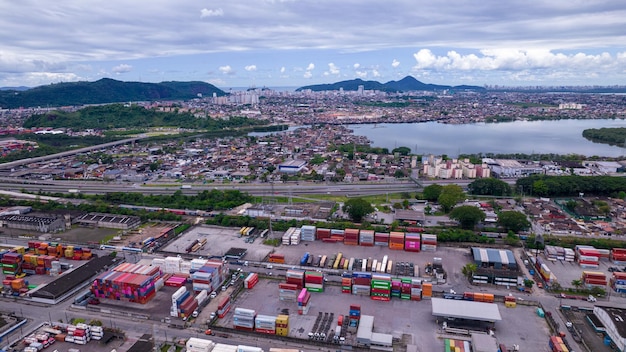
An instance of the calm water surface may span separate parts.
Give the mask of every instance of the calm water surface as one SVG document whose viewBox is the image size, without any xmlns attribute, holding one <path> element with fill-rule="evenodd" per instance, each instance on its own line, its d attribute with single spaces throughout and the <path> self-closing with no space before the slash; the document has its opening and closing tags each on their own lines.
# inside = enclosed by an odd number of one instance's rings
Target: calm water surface
<svg viewBox="0 0 626 352">
<path fill-rule="evenodd" d="M 600 156 L 613 157 L 626 156 L 626 148 L 591 142 L 582 137 L 582 130 L 590 128 L 615 127 L 626 127 L 626 120 L 599 119 L 593 120 L 523 121 L 500 123 L 482 123 L 455 125 L 432 122 L 424 123 L 389 124 L 365 124 L 347 125 L 354 130 L 354 134 L 368 137 L 376 147 L 385 147 L 390 150 L 401 146 L 410 147 L 413 153 L 457 156 L 461 154 L 494 153 L 523 153 L 530 154 L 534 153 L 577 154 L 589 156 Z"/>
</svg>

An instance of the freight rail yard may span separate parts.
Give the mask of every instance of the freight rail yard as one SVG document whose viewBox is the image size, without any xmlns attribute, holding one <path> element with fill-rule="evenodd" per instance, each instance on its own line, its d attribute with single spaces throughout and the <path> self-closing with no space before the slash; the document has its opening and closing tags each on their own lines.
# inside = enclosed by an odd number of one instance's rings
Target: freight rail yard
<svg viewBox="0 0 626 352">
<path fill-rule="evenodd" d="M 273 234 L 283 242 L 278 248 L 262 244 L 262 238 L 270 234 L 246 229 L 203 226 L 191 228 L 161 248 L 166 254 L 148 255 L 135 248 L 137 264 L 109 262 L 88 286 L 89 292 L 76 298 L 73 303 L 93 311 L 106 311 L 203 331 L 225 331 L 232 336 L 253 336 L 278 338 L 336 347 L 351 346 L 401 350 L 417 347 L 417 351 L 466 351 L 472 345 L 476 351 L 481 346 L 496 346 L 500 348 L 541 351 L 549 345 L 552 350 L 565 351 L 534 304 L 526 305 L 519 280 L 529 271 L 539 282 L 552 283 L 562 276 L 579 278 L 585 286 L 609 284 L 619 294 L 626 286 L 626 276 L 609 263 L 621 263 L 625 257 L 622 250 L 607 251 L 581 246 L 573 250 L 576 261 L 572 260 L 570 251 L 549 247 L 542 253 L 525 253 L 477 247 L 471 249 L 438 246 L 436 236 L 424 233 L 418 228 L 410 228 L 405 232 L 378 233 L 372 231 L 332 230 L 307 226 Z M 6 250 L 2 257 L 5 293 L 36 297 L 36 288 L 48 294 L 55 287 L 65 287 L 60 283 L 54 284 L 58 269 L 79 273 L 77 269 L 96 264 L 89 249 L 55 243 L 31 241 L 26 248 Z M 195 338 L 188 350 L 207 352 L 233 349 L 235 345 L 217 344 L 207 336 Z M 470 285 L 462 272 L 462 268 L 469 263 L 478 264 Z M 74 342 L 65 329 L 61 335 L 47 337 L 57 341 Z M 22 273 L 31 273 L 27 278 L 17 277 Z"/>
</svg>

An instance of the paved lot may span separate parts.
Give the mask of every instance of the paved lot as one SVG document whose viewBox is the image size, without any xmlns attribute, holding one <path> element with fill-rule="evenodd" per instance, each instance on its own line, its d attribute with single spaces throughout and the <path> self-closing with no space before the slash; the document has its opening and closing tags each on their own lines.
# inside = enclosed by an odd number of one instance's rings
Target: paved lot
<svg viewBox="0 0 626 352">
<path fill-rule="evenodd" d="M 439 339 L 437 333 L 439 329 L 433 316 L 430 300 L 410 301 L 393 299 L 389 302 L 374 301 L 367 297 L 342 294 L 338 286 L 327 286 L 324 293 L 312 293 L 311 308 L 308 315 L 302 316 L 297 314 L 297 303 L 278 300 L 278 280 L 263 279 L 251 290 L 246 290 L 238 296 L 230 313 L 223 319 L 217 320 L 220 326 L 232 327 L 233 308 L 238 307 L 257 310 L 257 314 L 276 315 L 288 312 L 290 317 L 290 336 L 306 339 L 319 313 L 334 313 L 335 321 L 339 314 L 347 314 L 350 304 L 361 304 L 362 314 L 375 316 L 374 331 L 391 334 L 400 339 L 404 333 L 410 335 L 406 340 L 419 345 L 421 351 L 437 351 L 443 349 L 443 340 Z M 498 341 L 508 345 L 519 344 L 523 350 L 534 351 L 546 351 L 549 332 L 545 320 L 536 316 L 534 307 L 520 306 L 514 309 L 506 308 L 500 304 L 500 311 L 503 321 L 496 323 L 496 335 Z"/>
<path fill-rule="evenodd" d="M 574 280 L 581 279 L 583 271 L 588 271 L 601 272 L 605 273 L 608 280 L 612 275 L 612 273 L 608 271 L 608 268 L 614 265 L 606 259 L 600 260 L 600 265 L 598 269 L 585 269 L 580 267 L 576 262 L 554 261 L 547 261 L 544 255 L 540 254 L 545 261 L 550 269 L 556 277 L 561 286 L 566 288 L 573 287 L 571 283 Z"/>
<path fill-rule="evenodd" d="M 256 239 L 254 243 L 246 243 L 242 237 L 239 237 L 239 228 L 210 226 L 206 225 L 203 225 L 192 228 L 173 242 L 162 248 L 162 250 L 172 252 L 183 253 L 196 239 L 200 240 L 207 239 L 205 247 L 192 254 L 194 254 L 205 257 L 214 256 L 222 256 L 231 248 L 246 248 L 248 251 L 245 258 L 254 261 L 261 261 L 269 254 L 274 247 L 262 244 L 262 239 Z"/>
</svg>

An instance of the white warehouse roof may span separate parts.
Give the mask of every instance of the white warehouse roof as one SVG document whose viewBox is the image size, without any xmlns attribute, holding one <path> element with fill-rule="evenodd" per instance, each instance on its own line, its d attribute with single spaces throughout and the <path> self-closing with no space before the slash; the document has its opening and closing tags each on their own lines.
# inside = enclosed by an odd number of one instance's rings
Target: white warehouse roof
<svg viewBox="0 0 626 352">
<path fill-rule="evenodd" d="M 438 298 L 432 298 L 432 315 L 434 316 L 450 318 L 455 318 L 493 322 L 502 320 L 497 304 L 462 300 L 458 300 Z"/>
</svg>

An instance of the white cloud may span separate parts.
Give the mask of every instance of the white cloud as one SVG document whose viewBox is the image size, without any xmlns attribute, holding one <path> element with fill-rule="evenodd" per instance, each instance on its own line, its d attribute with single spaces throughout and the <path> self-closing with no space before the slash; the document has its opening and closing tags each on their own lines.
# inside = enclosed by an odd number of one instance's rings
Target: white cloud
<svg viewBox="0 0 626 352">
<path fill-rule="evenodd" d="M 208 82 L 209 83 L 216 86 L 222 86 L 226 84 L 227 83 L 223 80 L 219 78 L 214 78 L 216 79 L 209 79 Z"/>
<path fill-rule="evenodd" d="M 329 66 L 329 70 L 330 74 L 336 75 L 340 74 L 340 71 L 338 67 L 333 63 L 329 63 L 328 66 Z"/>
<path fill-rule="evenodd" d="M 234 73 L 234 72 L 231 66 L 227 65 L 225 66 L 221 66 L 217 69 L 224 74 L 230 74 Z"/>
<path fill-rule="evenodd" d="M 391 65 L 393 68 L 397 68 L 400 64 L 400 62 L 394 58 Z"/>
<path fill-rule="evenodd" d="M 215 9 L 210 9 L 204 8 L 200 11 L 201 13 L 201 18 L 210 17 L 220 17 L 224 15 L 224 13 L 223 9 L 219 8 Z"/>
<path fill-rule="evenodd" d="M 280 73 L 285 73 L 286 69 L 284 66 L 280 68 Z"/>
<path fill-rule="evenodd" d="M 303 78 L 308 79 L 312 77 L 312 73 L 309 71 L 305 71 L 304 75 L 303 73 Z"/>
<path fill-rule="evenodd" d="M 380 74 L 378 70 L 374 69 L 372 71 L 372 76 L 375 77 L 380 77 Z"/>
<path fill-rule="evenodd" d="M 315 65 L 312 63 L 311 63 L 307 66 L 306 71 L 311 71 L 315 69 Z"/>
<path fill-rule="evenodd" d="M 126 73 L 131 71 L 132 70 L 132 66 L 127 64 L 121 64 L 112 68 L 112 72 L 118 74 Z"/>
<path fill-rule="evenodd" d="M 356 71 L 355 73 L 358 78 L 362 78 L 363 79 L 367 77 L 367 71 Z"/>
<path fill-rule="evenodd" d="M 473 70 L 486 71 L 504 70 L 509 71 L 520 70 L 523 74 L 524 70 L 541 69 L 548 69 L 571 70 L 577 69 L 590 70 L 599 69 L 606 70 L 615 68 L 626 63 L 626 60 L 619 53 L 614 56 L 605 52 L 596 55 L 581 53 L 572 54 L 556 53 L 549 50 L 539 49 L 528 50 L 512 49 L 487 49 L 481 50 L 479 55 L 473 53 L 462 55 L 455 51 L 449 51 L 444 55 L 435 55 L 428 49 L 421 49 L 413 55 L 416 62 L 414 69 L 454 70 L 469 71 Z"/>
<path fill-rule="evenodd" d="M 354 65 L 353 63 L 353 68 L 356 69 L 357 69 L 361 66 L 360 65 L 359 63 L 355 63 Z"/>
<path fill-rule="evenodd" d="M 248 71 L 255 71 L 257 70 L 257 66 L 255 65 L 247 65 L 249 66 L 245 66 L 245 70 Z"/>
</svg>

